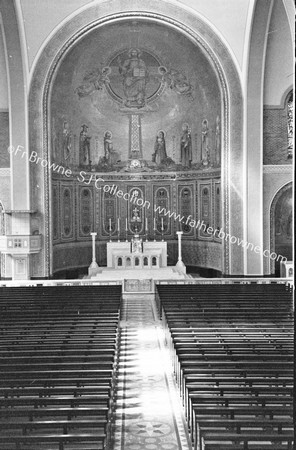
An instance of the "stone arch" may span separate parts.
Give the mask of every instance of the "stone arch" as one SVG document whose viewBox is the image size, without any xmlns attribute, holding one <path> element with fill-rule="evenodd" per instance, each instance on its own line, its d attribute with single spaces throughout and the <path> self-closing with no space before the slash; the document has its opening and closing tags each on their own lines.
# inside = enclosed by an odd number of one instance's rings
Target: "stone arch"
<svg viewBox="0 0 296 450">
<path fill-rule="evenodd" d="M 222 132 L 222 202 L 224 206 L 223 217 L 223 228 L 225 232 L 235 236 L 242 236 L 244 220 L 243 195 L 243 141 L 242 137 L 243 129 L 243 100 L 241 83 L 237 68 L 230 51 L 226 45 L 207 23 L 196 14 L 181 6 L 157 0 L 151 0 L 148 10 L 140 0 L 133 1 L 133 9 L 128 5 L 124 6 L 120 0 L 114 0 L 91 5 L 62 25 L 46 44 L 36 63 L 30 84 L 29 105 L 30 148 L 40 149 L 42 159 L 49 160 L 49 137 L 50 125 L 48 121 L 48 108 L 51 86 L 60 63 L 69 50 L 85 35 L 96 27 L 121 20 L 134 19 L 155 21 L 164 25 L 175 29 L 182 33 L 190 40 L 200 47 L 209 60 L 218 77 L 222 95 L 223 110 L 221 112 L 223 121 Z M 33 206 L 38 209 L 43 217 L 42 232 L 44 236 L 44 248 L 39 257 L 44 267 L 44 273 L 40 276 L 50 276 L 52 272 L 52 237 L 51 214 L 50 174 L 48 166 L 32 165 L 31 170 L 31 181 L 34 186 L 38 185 L 40 189 L 32 193 Z M 241 274 L 244 270 L 243 250 L 237 246 L 231 246 L 228 241 L 223 241 L 223 274 Z M 234 220 L 230 218 L 230 209 Z"/>
</svg>

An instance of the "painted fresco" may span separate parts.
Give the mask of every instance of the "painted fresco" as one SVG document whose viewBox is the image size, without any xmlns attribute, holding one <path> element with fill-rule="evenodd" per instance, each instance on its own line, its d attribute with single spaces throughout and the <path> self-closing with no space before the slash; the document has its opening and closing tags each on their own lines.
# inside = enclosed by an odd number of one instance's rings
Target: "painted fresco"
<svg viewBox="0 0 296 450">
<path fill-rule="evenodd" d="M 95 30 L 77 44 L 66 56 L 59 68 L 52 91 L 50 112 L 52 160 L 69 168 L 103 172 L 166 171 L 204 170 L 221 166 L 221 96 L 215 71 L 201 49 L 175 30 L 157 24 L 129 21 Z"/>
</svg>

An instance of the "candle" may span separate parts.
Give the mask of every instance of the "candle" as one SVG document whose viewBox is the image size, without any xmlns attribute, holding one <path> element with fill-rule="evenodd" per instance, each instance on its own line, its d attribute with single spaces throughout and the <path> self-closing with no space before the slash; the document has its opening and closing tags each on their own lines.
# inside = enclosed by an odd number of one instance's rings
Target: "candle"
<svg viewBox="0 0 296 450">
<path fill-rule="evenodd" d="M 120 231 L 120 218 L 118 218 L 118 231 Z"/>
<path fill-rule="evenodd" d="M 161 219 L 161 230 L 163 231 L 164 230 L 164 226 L 163 217 Z"/>
<path fill-rule="evenodd" d="M 109 230 L 111 233 L 111 218 L 109 218 Z"/>
<path fill-rule="evenodd" d="M 145 228 L 147 232 L 148 230 L 148 220 L 146 217 L 146 227 Z"/>
<path fill-rule="evenodd" d="M 155 232 L 156 230 L 156 220 L 154 217 L 154 227 L 153 228 Z"/>
<path fill-rule="evenodd" d="M 128 231 L 128 221 L 126 217 L 126 226 L 125 231 Z"/>
</svg>

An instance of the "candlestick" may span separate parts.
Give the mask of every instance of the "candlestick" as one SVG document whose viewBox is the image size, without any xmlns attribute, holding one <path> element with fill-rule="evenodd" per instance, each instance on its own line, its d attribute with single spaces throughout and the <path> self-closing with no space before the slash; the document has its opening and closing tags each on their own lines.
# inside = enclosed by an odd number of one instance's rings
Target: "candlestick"
<svg viewBox="0 0 296 450">
<path fill-rule="evenodd" d="M 109 218 L 109 230 L 111 234 L 112 225 L 111 227 L 111 218 Z"/>
<path fill-rule="evenodd" d="M 146 217 L 145 226 L 145 230 L 148 231 L 148 220 Z"/>
<path fill-rule="evenodd" d="M 126 225 L 125 230 L 127 233 L 128 229 L 128 221 L 126 217 Z"/>
<path fill-rule="evenodd" d="M 154 217 L 154 225 L 153 228 L 155 232 L 156 230 L 156 220 Z"/>
<path fill-rule="evenodd" d="M 97 271 L 99 267 L 96 261 L 96 251 L 95 242 L 95 238 L 97 235 L 97 233 L 95 232 L 91 232 L 93 233 L 90 233 L 92 237 L 92 260 L 91 264 L 88 269 L 88 272 L 89 276 L 92 276 L 97 274 Z"/>
<path fill-rule="evenodd" d="M 164 231 L 164 227 L 163 216 L 161 219 L 161 230 Z"/>
</svg>

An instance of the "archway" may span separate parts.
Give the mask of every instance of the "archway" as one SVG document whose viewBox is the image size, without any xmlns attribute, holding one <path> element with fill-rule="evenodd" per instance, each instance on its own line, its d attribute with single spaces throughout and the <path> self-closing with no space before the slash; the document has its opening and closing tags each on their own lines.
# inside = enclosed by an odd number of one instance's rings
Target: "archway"
<svg viewBox="0 0 296 450">
<path fill-rule="evenodd" d="M 242 106 L 242 97 L 241 86 L 236 67 L 227 48 L 209 26 L 198 17 L 178 6 L 172 6 L 164 2 L 153 2 L 153 12 L 145 11 L 140 1 L 134 2 L 134 11 L 122 11 L 122 2 L 115 1 L 92 6 L 62 26 L 46 45 L 36 65 L 31 85 L 29 106 L 30 116 L 30 139 L 31 147 L 42 149 L 41 158 L 50 162 L 50 132 L 52 125 L 48 119 L 50 96 L 53 82 L 56 76 L 58 68 L 66 55 L 85 36 L 93 30 L 108 24 L 116 23 L 125 20 L 144 20 L 164 25 L 178 31 L 201 50 L 212 66 L 219 80 L 222 99 L 221 145 L 222 151 L 222 179 L 221 200 L 223 205 L 222 220 L 222 225 L 225 232 L 235 236 L 243 236 L 243 183 Z M 40 256 L 42 260 L 40 266 L 44 271 L 43 276 L 50 276 L 53 271 L 53 249 L 52 245 L 53 237 L 53 231 L 51 223 L 52 211 L 52 196 L 61 194 L 50 192 L 51 179 L 49 165 L 43 167 L 39 164 L 31 165 L 33 184 L 40 187 L 33 193 L 33 204 L 38 206 L 40 217 L 43 222 L 43 229 L 45 249 Z M 226 274 L 240 274 L 244 272 L 243 251 L 237 246 L 230 246 L 229 242 L 221 242 L 223 259 L 221 271 Z M 93 17 L 99 17 L 95 22 Z"/>
<path fill-rule="evenodd" d="M 270 253 L 275 253 L 278 257 L 274 260 L 271 259 L 271 273 L 280 276 L 280 265 L 281 257 L 287 258 L 288 261 L 292 261 L 293 257 L 292 249 L 293 229 L 293 212 L 292 205 L 293 207 L 292 194 L 292 183 L 288 183 L 279 190 L 272 201 L 270 212 L 270 234 L 271 238 L 270 247 Z"/>
</svg>

